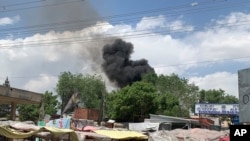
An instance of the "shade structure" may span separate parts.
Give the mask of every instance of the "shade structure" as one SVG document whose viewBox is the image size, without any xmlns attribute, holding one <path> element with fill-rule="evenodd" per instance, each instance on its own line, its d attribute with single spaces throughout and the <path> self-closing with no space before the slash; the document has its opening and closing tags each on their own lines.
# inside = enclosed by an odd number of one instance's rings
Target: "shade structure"
<svg viewBox="0 0 250 141">
<path fill-rule="evenodd" d="M 11 86 L 0 85 L 0 104 L 11 104 L 11 120 L 15 120 L 16 104 L 40 104 L 42 98 L 42 94 L 40 93 L 33 92 L 25 90 L 15 88 L 9 87 Z"/>
</svg>

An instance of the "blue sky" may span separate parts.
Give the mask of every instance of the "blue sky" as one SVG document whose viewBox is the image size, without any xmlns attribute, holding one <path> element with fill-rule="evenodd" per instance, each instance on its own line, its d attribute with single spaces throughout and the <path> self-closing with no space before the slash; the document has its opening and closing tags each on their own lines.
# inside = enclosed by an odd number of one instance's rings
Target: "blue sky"
<svg viewBox="0 0 250 141">
<path fill-rule="evenodd" d="M 134 17 L 139 17 L 155 15 L 168 15 L 168 18 L 175 19 L 181 16 L 188 22 L 197 25 L 202 25 L 206 24 L 212 20 L 210 19 L 216 19 L 220 16 L 225 16 L 232 12 L 249 12 L 249 1 L 221 0 L 184 0 L 186 1 L 180 0 L 135 0 L 137 1 L 131 0 L 122 1 L 112 0 L 105 0 L 100 2 L 99 0 L 91 0 L 91 3 L 102 17 L 106 17 L 112 15 L 124 15 L 119 18 Z M 124 14 L 128 14 L 125 17 Z"/>
<path fill-rule="evenodd" d="M 14 0 L 4 0 L 0 2 L 0 30 L 2 31 L 0 37 L 0 63 L 1 67 L 0 78 L 2 84 L 7 76 L 8 76 L 13 87 L 30 90 L 43 93 L 45 90 L 54 91 L 57 81 L 57 76 L 64 71 L 70 71 L 74 73 L 81 73 L 100 74 L 107 83 L 108 89 L 112 89 L 114 86 L 105 76 L 100 67 L 102 62 L 101 49 L 105 44 L 113 42 L 112 40 L 108 41 L 99 40 L 95 38 L 103 38 L 111 36 L 122 37 L 125 41 L 130 42 L 134 45 L 134 52 L 131 57 L 135 60 L 143 58 L 147 59 L 150 65 L 154 67 L 157 74 L 163 74 L 167 75 L 175 73 L 188 79 L 190 83 L 194 83 L 202 89 L 223 89 L 228 94 L 238 96 L 238 80 L 237 70 L 248 68 L 250 64 L 250 47 L 250 28 L 249 24 L 250 20 L 250 1 L 246 0 L 184 0 L 128 0 L 124 1 L 112 0 L 53 0 L 49 1 L 39 0 L 23 0 L 21 3 Z"/>
</svg>

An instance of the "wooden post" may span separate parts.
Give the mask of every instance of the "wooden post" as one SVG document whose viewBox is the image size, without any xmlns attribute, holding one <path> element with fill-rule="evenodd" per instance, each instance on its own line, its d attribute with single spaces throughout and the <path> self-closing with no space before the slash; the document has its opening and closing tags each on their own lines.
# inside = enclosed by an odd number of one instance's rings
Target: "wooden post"
<svg viewBox="0 0 250 141">
<path fill-rule="evenodd" d="M 12 102 L 11 103 L 11 112 L 10 119 L 14 121 L 15 121 L 16 117 L 16 103 Z"/>
<path fill-rule="evenodd" d="M 10 119 L 14 121 L 15 121 L 16 117 L 16 103 L 12 102 L 11 103 L 11 108 Z M 10 138 L 9 140 L 8 138 L 8 141 L 12 141 L 14 140 Z"/>
</svg>

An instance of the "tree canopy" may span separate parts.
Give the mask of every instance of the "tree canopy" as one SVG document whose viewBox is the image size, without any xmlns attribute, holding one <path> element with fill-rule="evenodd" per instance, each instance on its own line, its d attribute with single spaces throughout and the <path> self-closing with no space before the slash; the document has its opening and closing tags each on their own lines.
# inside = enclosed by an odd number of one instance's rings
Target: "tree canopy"
<svg viewBox="0 0 250 141">
<path fill-rule="evenodd" d="M 73 74 L 69 72 L 63 72 L 59 77 L 59 79 L 56 88 L 57 93 L 61 99 L 62 100 L 62 104 L 61 109 L 63 112 L 63 109 L 73 94 L 74 92 L 78 92 L 80 95 L 80 100 L 82 104 L 82 107 L 99 109 L 101 105 L 101 101 L 103 96 L 106 92 L 105 84 L 104 83 L 101 77 L 97 75 L 87 75 L 77 74 Z M 73 110 L 71 107 L 71 111 Z"/>
<path fill-rule="evenodd" d="M 226 95 L 224 90 L 220 89 L 217 90 L 213 89 L 211 90 L 201 90 L 199 96 L 200 103 L 207 103 L 224 104 L 234 104 L 239 103 L 238 98 L 237 98 L 234 96 L 230 95 Z"/>
<path fill-rule="evenodd" d="M 39 118 L 40 111 L 39 111 L 41 107 L 41 104 L 34 105 L 20 104 L 22 105 L 18 105 L 18 107 L 19 117 L 21 121 L 29 120 L 33 121 L 37 121 Z M 42 97 L 42 102 L 44 102 L 44 114 L 53 115 L 55 115 L 57 112 L 59 103 L 57 99 L 57 96 L 55 95 L 51 92 L 46 91 L 44 95 Z"/>
<path fill-rule="evenodd" d="M 119 121 L 139 121 L 143 118 L 148 116 L 148 114 L 153 113 L 155 113 L 157 109 L 157 104 L 155 100 L 156 95 L 157 97 L 156 90 L 152 84 L 144 82 L 135 82 L 130 86 L 126 86 L 126 87 L 122 89 L 112 93 L 107 96 L 107 105 L 106 112 L 110 117 L 115 119 Z"/>
<path fill-rule="evenodd" d="M 46 115 L 56 113 L 59 104 L 62 111 L 63 109 L 73 94 L 77 91 L 80 96 L 80 100 L 82 104 L 82 107 L 99 109 L 101 113 L 105 102 L 105 116 L 108 118 L 112 118 L 118 121 L 140 121 L 150 115 L 148 114 L 160 114 L 172 116 L 183 117 L 189 116 L 190 110 L 194 111 L 194 106 L 196 102 L 215 103 L 223 103 L 227 104 L 238 103 L 238 99 L 234 96 L 226 95 L 224 91 L 220 89 L 218 90 L 199 90 L 199 87 L 192 84 L 186 79 L 182 78 L 175 74 L 167 75 L 157 75 L 154 73 L 150 73 L 143 75 L 142 80 L 133 83 L 125 87 L 107 94 L 104 82 L 100 76 L 96 75 L 91 75 L 73 74 L 70 72 L 62 72 L 59 78 L 56 88 L 57 96 L 53 96 L 52 93 L 46 92 L 43 97 L 45 110 Z M 38 117 L 40 107 L 36 105 L 22 105 L 18 107 L 21 120 L 36 120 Z M 57 100 L 56 101 L 58 95 L 62 101 L 61 106 Z M 73 112 L 73 106 L 71 110 Z"/>
<path fill-rule="evenodd" d="M 157 90 L 157 92 L 162 96 L 159 96 L 166 100 L 166 104 L 164 105 L 168 105 L 168 103 L 175 103 L 175 107 L 178 105 L 181 107 L 176 108 L 172 108 L 174 109 L 179 109 L 181 113 L 179 116 L 187 116 L 188 111 L 190 110 L 194 111 L 194 104 L 197 102 L 199 93 L 199 88 L 193 84 L 190 84 L 187 79 L 183 78 L 181 78 L 177 75 L 176 74 L 166 75 L 161 75 L 157 76 L 156 74 L 145 74 L 143 77 L 143 81 L 148 82 L 154 85 Z M 167 113 L 162 110 L 164 109 L 159 108 L 160 111 L 157 112 L 162 113 Z M 169 111 L 168 113 L 176 113 L 173 111 L 173 112 Z M 163 101 L 161 99 L 161 105 Z M 178 104 L 177 104 L 176 100 L 178 100 Z"/>
</svg>

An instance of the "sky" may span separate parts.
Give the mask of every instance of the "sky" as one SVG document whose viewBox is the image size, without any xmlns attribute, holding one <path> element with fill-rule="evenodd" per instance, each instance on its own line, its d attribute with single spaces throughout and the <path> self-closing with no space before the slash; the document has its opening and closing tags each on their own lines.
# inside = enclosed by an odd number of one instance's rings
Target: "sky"
<svg viewBox="0 0 250 141">
<path fill-rule="evenodd" d="M 0 5 L 0 64 L 1 68 L 0 75 L 0 83 L 4 83 L 5 79 L 8 78 L 12 87 L 43 93 L 47 91 L 55 92 L 58 77 L 62 72 L 69 71 L 73 73 L 92 74 L 97 74 L 102 76 L 109 90 L 112 90 L 114 86 L 107 78 L 101 69 L 102 57 L 102 47 L 107 44 L 112 42 L 114 38 L 121 38 L 125 41 L 133 44 L 134 51 L 130 58 L 134 60 L 146 59 L 158 75 L 162 74 L 164 75 L 177 74 L 182 78 L 188 79 L 189 83 L 193 83 L 201 89 L 220 89 L 224 90 L 226 94 L 238 97 L 238 70 L 249 68 L 250 62 L 250 1 L 246 0 L 173 0 L 128 0 L 124 1 L 110 0 L 27 0 L 20 1 L 10 0 L 1 0 Z"/>
</svg>

